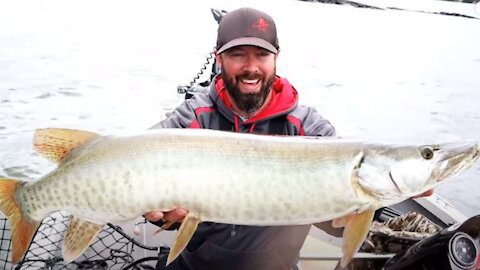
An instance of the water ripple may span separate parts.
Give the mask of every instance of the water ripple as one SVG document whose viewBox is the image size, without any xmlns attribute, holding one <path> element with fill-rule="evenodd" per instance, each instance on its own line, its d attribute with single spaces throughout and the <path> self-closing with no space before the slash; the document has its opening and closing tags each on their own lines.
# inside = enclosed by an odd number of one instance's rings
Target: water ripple
<svg viewBox="0 0 480 270">
<path fill-rule="evenodd" d="M 65 96 L 72 97 L 77 97 L 82 96 L 82 94 L 70 91 L 66 91 L 62 90 L 57 93 L 59 93 Z"/>
<path fill-rule="evenodd" d="M 33 179 L 35 176 L 41 174 L 37 171 L 31 169 L 25 166 L 12 166 L 14 167 L 9 167 L 4 169 L 2 174 L 6 174 L 7 177 L 12 178 L 25 180 L 28 179 Z"/>
<path fill-rule="evenodd" d="M 91 119 L 93 117 L 90 115 L 82 115 L 78 116 L 78 119 L 83 120 L 87 119 Z"/>
<path fill-rule="evenodd" d="M 82 96 L 82 94 L 78 92 L 74 91 L 77 89 L 73 87 L 61 87 L 58 89 L 58 93 L 64 96 L 71 97 L 77 97 Z"/>
<path fill-rule="evenodd" d="M 38 99 L 45 99 L 52 96 L 50 93 L 45 93 L 43 94 L 42 94 L 36 97 Z"/>
</svg>

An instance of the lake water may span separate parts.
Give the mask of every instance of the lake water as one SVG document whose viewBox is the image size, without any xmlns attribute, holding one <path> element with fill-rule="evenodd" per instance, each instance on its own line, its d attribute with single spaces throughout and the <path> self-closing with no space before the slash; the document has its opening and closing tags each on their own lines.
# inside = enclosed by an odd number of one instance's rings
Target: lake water
<svg viewBox="0 0 480 270">
<path fill-rule="evenodd" d="M 106 134 L 144 130 L 159 121 L 165 112 L 177 106 L 184 98 L 176 93 L 177 85 L 188 83 L 196 73 L 215 44 L 216 25 L 209 8 L 232 9 L 243 6 L 257 7 L 271 14 L 276 19 L 281 49 L 277 69 L 278 74 L 289 79 L 300 93 L 301 103 L 315 107 L 335 125 L 339 136 L 422 142 L 438 142 L 456 140 L 480 140 L 480 20 L 392 10 L 383 11 L 296 1 L 283 1 L 280 6 L 277 1 L 171 1 L 167 4 L 159 1 L 46 1 L 4 1 L 0 14 L 0 176 L 32 180 L 52 169 L 53 165 L 37 156 L 30 146 L 35 128 L 58 127 L 84 129 Z M 436 191 L 468 216 L 480 214 L 480 169 L 478 165 L 454 181 L 442 185 Z M 450 3 L 454 8 L 476 12 L 473 4 Z"/>
</svg>

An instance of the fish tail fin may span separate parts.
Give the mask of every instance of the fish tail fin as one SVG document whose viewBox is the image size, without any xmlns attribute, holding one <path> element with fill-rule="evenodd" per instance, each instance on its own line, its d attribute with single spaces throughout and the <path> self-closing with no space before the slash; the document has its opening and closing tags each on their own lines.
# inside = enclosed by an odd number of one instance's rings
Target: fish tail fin
<svg viewBox="0 0 480 270">
<path fill-rule="evenodd" d="M 21 183 L 19 180 L 0 178 L 0 210 L 8 219 L 12 229 L 11 237 L 12 239 L 12 263 L 16 264 L 24 257 L 35 234 L 40 224 L 40 222 L 29 220 L 24 214 L 15 199 L 15 192 Z"/>
</svg>

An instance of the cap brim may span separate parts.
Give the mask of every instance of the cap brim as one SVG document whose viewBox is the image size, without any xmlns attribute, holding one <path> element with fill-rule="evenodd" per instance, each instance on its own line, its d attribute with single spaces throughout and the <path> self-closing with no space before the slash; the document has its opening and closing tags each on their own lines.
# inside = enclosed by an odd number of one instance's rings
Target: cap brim
<svg viewBox="0 0 480 270">
<path fill-rule="evenodd" d="M 219 54 L 231 48 L 238 46 L 247 45 L 251 45 L 263 48 L 277 55 L 278 51 L 272 44 L 271 44 L 265 40 L 260 38 L 254 37 L 241 37 L 243 38 L 238 38 L 230 41 L 222 46 L 217 52 Z"/>
</svg>

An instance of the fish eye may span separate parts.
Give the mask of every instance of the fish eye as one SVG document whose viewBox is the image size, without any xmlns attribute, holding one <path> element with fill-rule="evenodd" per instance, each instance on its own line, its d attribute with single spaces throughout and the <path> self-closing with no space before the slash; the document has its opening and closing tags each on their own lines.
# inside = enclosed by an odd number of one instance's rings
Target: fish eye
<svg viewBox="0 0 480 270">
<path fill-rule="evenodd" d="M 423 158 L 428 160 L 432 158 L 433 158 L 434 154 L 434 151 L 432 147 L 426 146 L 421 149 L 421 154 Z"/>
</svg>

